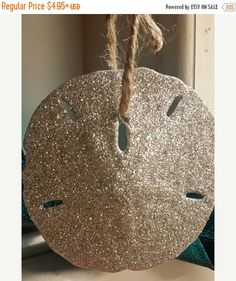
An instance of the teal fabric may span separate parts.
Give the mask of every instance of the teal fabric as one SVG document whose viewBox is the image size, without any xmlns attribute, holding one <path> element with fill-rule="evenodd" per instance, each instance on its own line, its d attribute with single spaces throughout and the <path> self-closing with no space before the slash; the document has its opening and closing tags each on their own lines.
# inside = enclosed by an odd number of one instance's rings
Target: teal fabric
<svg viewBox="0 0 236 281">
<path fill-rule="evenodd" d="M 188 262 L 206 267 L 207 267 L 213 270 L 214 268 L 214 209 L 205 227 L 197 240 L 188 247 L 178 258 L 179 259 Z"/>
<path fill-rule="evenodd" d="M 201 239 L 198 239 L 188 247 L 178 258 L 179 259 L 188 262 L 196 264 L 199 264 L 203 266 L 207 266 L 207 268 L 209 264 L 211 267 L 211 262 L 208 257 L 204 248 L 200 240 Z"/>
</svg>

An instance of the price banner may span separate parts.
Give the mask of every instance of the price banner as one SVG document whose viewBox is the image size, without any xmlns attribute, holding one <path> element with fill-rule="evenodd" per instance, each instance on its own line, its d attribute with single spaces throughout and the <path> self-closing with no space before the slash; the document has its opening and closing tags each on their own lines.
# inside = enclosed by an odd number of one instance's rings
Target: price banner
<svg viewBox="0 0 236 281">
<path fill-rule="evenodd" d="M 12 3 L 9 1 L 2 1 L 1 4 L 1 10 L 4 11 L 8 12 L 13 13 L 16 11 L 22 11 L 22 13 L 24 13 L 28 11 L 34 11 L 38 12 L 43 11 L 47 12 L 48 11 L 66 11 L 64 10 L 73 11 L 79 11 L 80 9 L 80 4 L 77 2 L 57 1 L 39 2 L 41 1 L 35 2 L 30 1 L 26 2 L 22 2 Z"/>
<path fill-rule="evenodd" d="M 215 14 L 236 13 L 236 2 L 220 0 L 201 0 L 197 1 L 181 0 L 164 0 L 160 1 L 150 0 L 141 1 L 133 0 L 126 1 L 126 0 L 113 1 L 103 0 L 75 0 L 53 1 L 34 0 L 34 1 L 23 0 L 19 1 L 11 0 L 7 0 L 3 1 L 0 1 L 0 14 L 74 14 L 88 14 L 92 13 L 113 14 L 132 13 L 139 14 L 137 13 L 146 14 Z"/>
</svg>

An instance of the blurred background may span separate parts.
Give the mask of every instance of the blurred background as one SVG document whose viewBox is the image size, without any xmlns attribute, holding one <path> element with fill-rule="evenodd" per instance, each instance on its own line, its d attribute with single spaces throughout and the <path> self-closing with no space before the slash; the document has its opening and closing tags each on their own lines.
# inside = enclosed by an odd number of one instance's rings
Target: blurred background
<svg viewBox="0 0 236 281">
<path fill-rule="evenodd" d="M 74 77 L 91 72 L 107 68 L 103 58 L 105 46 L 105 15 L 22 15 L 22 141 L 34 110 L 47 95 L 61 84 Z M 165 43 L 158 55 L 153 55 L 147 47 L 141 41 L 137 59 L 137 66 L 143 66 L 154 69 L 159 72 L 178 77 L 197 90 L 204 101 L 213 113 L 214 103 L 214 16 L 210 15 L 153 15 L 154 20 L 159 23 L 164 35 Z M 23 250 L 23 281 L 35 281 L 46 280 L 50 281 L 99 280 L 110 280 L 114 281 L 125 280 L 145 280 L 150 281 L 154 280 L 165 281 L 171 280 L 176 281 L 214 281 L 213 270 L 176 260 L 156 267 L 146 271 L 138 272 L 126 271 L 114 274 L 77 270 L 62 258 L 50 251 L 42 237 L 37 231 L 24 231 L 22 244 Z M 127 22 L 130 17 L 120 16 L 118 23 L 118 30 L 120 61 L 121 68 L 124 61 L 127 40 L 129 36 L 129 30 Z M 36 230 L 26 223 L 26 229 Z"/>
</svg>

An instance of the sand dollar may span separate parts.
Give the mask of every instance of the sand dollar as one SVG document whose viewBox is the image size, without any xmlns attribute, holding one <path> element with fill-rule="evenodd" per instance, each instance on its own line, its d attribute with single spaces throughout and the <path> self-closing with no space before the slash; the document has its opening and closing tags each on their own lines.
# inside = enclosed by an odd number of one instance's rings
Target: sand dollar
<svg viewBox="0 0 236 281">
<path fill-rule="evenodd" d="M 25 187 L 24 194 L 25 201 L 32 219 L 51 248 L 78 267 L 99 269 L 105 271 L 119 271 L 127 268 L 136 270 L 145 269 L 176 257 L 197 238 L 205 225 L 213 207 L 214 179 L 214 124 L 213 117 L 196 92 L 177 78 L 163 75 L 147 68 L 136 68 L 134 75 L 134 94 L 129 109 L 129 120 L 126 126 L 127 146 L 122 150 L 119 145 L 119 120 L 117 114 L 121 92 L 122 71 L 100 71 L 69 80 L 49 95 L 36 109 L 29 124 L 25 138 L 27 157 L 23 178 Z"/>
</svg>

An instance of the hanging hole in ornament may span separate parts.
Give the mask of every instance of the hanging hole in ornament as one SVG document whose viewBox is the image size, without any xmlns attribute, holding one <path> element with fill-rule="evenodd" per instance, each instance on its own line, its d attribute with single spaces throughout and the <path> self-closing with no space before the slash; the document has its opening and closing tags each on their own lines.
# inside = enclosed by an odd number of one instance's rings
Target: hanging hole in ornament
<svg viewBox="0 0 236 281">
<path fill-rule="evenodd" d="M 53 208 L 58 207 L 58 206 L 63 204 L 63 201 L 61 200 L 52 200 L 47 202 L 42 205 L 43 209 Z"/>
<path fill-rule="evenodd" d="M 59 103 L 61 107 L 64 111 L 65 112 L 66 112 L 70 119 L 75 122 L 78 119 L 75 112 L 72 110 L 68 104 L 69 103 L 66 103 L 62 98 L 61 100 L 60 98 Z"/>
<path fill-rule="evenodd" d="M 129 119 L 124 117 L 119 117 L 118 126 L 118 145 L 119 149 L 123 152 L 127 151 L 128 147 L 128 136 L 129 124 L 128 126 Z"/>
<path fill-rule="evenodd" d="M 199 200 L 204 198 L 204 195 L 200 194 L 202 193 L 194 192 L 187 192 L 186 195 L 187 198 L 195 200 Z"/>
<path fill-rule="evenodd" d="M 167 116 L 169 117 L 173 114 L 177 107 L 180 101 L 181 101 L 183 97 L 184 96 L 180 95 L 176 97 L 175 97 L 174 101 L 172 103 L 169 108 L 167 112 Z"/>
</svg>

